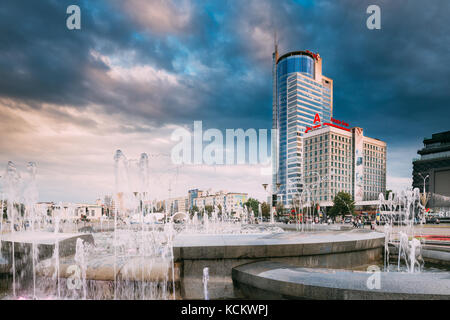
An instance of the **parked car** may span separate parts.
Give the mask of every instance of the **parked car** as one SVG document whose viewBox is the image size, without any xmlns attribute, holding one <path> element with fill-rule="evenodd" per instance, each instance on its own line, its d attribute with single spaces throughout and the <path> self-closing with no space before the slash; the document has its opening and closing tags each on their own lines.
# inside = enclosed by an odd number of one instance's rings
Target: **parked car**
<svg viewBox="0 0 450 320">
<path fill-rule="evenodd" d="M 288 224 L 290 221 L 289 217 L 281 217 L 277 220 L 280 222 Z"/>
<path fill-rule="evenodd" d="M 426 220 L 426 223 L 433 224 L 439 224 L 440 222 L 438 218 L 434 216 L 431 217 Z"/>
</svg>

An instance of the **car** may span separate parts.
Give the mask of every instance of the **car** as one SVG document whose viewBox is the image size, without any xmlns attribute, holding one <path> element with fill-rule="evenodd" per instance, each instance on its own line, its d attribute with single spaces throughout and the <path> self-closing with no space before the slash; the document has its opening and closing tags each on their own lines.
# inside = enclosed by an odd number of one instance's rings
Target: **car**
<svg viewBox="0 0 450 320">
<path fill-rule="evenodd" d="M 344 217 L 344 223 L 351 223 L 351 218 L 350 217 L 346 217 L 345 219 Z"/>
<path fill-rule="evenodd" d="M 278 220 L 279 222 L 288 224 L 290 220 L 289 217 L 280 217 Z"/>
<path fill-rule="evenodd" d="M 438 218 L 433 216 L 433 217 L 428 218 L 426 221 L 426 223 L 433 224 L 439 224 L 440 222 Z"/>
</svg>

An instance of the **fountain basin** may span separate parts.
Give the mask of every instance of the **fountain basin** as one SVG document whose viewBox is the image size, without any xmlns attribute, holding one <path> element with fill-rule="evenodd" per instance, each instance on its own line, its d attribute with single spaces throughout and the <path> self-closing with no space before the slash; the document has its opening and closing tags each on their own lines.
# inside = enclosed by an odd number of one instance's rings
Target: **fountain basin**
<svg viewBox="0 0 450 320">
<path fill-rule="evenodd" d="M 422 249 L 421 251 L 422 255 L 422 259 L 426 262 L 433 263 L 431 264 L 446 266 L 450 266 L 450 245 L 441 243 L 441 245 L 428 244 L 422 245 Z M 398 257 L 398 249 L 397 247 L 398 243 L 389 244 L 389 251 L 391 257 Z"/>
<path fill-rule="evenodd" d="M 379 288 L 370 289 L 366 282 L 376 274 L 359 271 L 355 271 L 331 269 L 323 269 L 301 268 L 290 265 L 272 261 L 261 261 L 240 266 L 233 268 L 233 279 L 236 290 L 244 297 L 252 299 L 310 299 L 343 300 L 408 299 L 450 299 L 450 272 L 434 273 L 419 273 L 379 272 Z"/>
<path fill-rule="evenodd" d="M 235 292 L 233 285 L 232 272 L 234 267 L 262 260 L 267 260 L 290 264 L 298 267 L 345 268 L 353 268 L 364 265 L 379 263 L 383 258 L 384 234 L 373 231 L 357 229 L 352 231 L 312 232 L 304 233 L 292 232 L 269 234 L 213 235 L 179 235 L 175 238 L 174 249 L 174 260 L 180 263 L 180 288 L 183 299 L 203 299 L 202 270 L 208 266 L 209 272 L 208 291 L 210 299 L 229 299 L 242 298 L 239 292 Z"/>
<path fill-rule="evenodd" d="M 172 267 L 167 261 L 157 260 L 146 257 L 140 257 L 130 258 L 119 257 L 115 260 L 114 256 L 108 256 L 90 259 L 86 267 L 86 279 L 98 281 L 113 281 L 116 279 L 126 281 L 172 281 Z M 73 275 L 73 271 L 70 270 L 69 267 L 77 264 L 73 256 L 60 259 L 59 264 L 59 277 L 63 278 L 67 278 Z M 37 268 L 37 275 L 45 277 L 51 277 L 55 271 L 55 265 L 51 258 L 41 262 Z M 179 267 L 175 264 L 174 275 L 175 282 L 179 280 Z"/>
<path fill-rule="evenodd" d="M 94 240 L 91 234 L 69 233 L 62 233 L 42 232 L 18 232 L 2 235 L 1 239 L 1 254 L 6 263 L 2 263 L 2 271 L 10 271 L 12 261 L 11 257 L 12 247 L 14 243 L 14 254 L 17 260 L 17 266 L 19 270 L 30 263 L 32 255 L 31 255 L 33 243 L 35 244 L 38 254 L 37 259 L 38 261 L 52 256 L 57 242 L 59 245 L 59 256 L 62 257 L 73 255 L 75 254 L 77 238 L 79 238 L 88 243 L 93 243 Z"/>
</svg>

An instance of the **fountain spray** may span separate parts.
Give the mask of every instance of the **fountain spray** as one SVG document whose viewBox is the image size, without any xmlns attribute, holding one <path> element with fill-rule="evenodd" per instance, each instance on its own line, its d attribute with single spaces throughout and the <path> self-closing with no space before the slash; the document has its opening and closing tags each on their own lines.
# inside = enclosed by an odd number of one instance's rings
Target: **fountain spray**
<svg viewBox="0 0 450 320">
<path fill-rule="evenodd" d="M 204 296 L 204 300 L 209 300 L 208 291 L 209 272 L 209 268 L 207 267 L 206 266 L 203 270 L 203 282 Z"/>
</svg>

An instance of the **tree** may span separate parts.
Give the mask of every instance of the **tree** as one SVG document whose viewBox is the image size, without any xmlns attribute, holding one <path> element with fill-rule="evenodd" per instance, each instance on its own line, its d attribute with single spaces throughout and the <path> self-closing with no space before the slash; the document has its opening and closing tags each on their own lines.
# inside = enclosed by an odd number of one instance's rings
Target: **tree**
<svg viewBox="0 0 450 320">
<path fill-rule="evenodd" d="M 388 199 L 389 195 L 389 194 L 393 192 L 392 190 L 386 190 L 385 195 L 384 194 L 385 199 Z"/>
<path fill-rule="evenodd" d="M 213 206 L 209 205 L 206 205 L 204 208 L 208 215 L 209 216 L 211 216 L 211 214 L 213 210 Z"/>
<path fill-rule="evenodd" d="M 2 206 L 3 204 L 3 208 L 2 217 L 3 219 L 7 219 L 8 218 L 7 215 L 7 201 L 5 201 L 7 200 L 3 201 Z"/>
<path fill-rule="evenodd" d="M 329 214 L 334 217 L 338 216 L 339 215 L 345 216 L 347 214 L 354 214 L 355 204 L 355 203 L 352 199 L 351 195 L 348 193 L 341 191 L 334 197 L 333 202 L 333 206 L 330 210 Z"/>
<path fill-rule="evenodd" d="M 268 203 L 267 202 L 263 202 L 261 205 L 262 215 L 264 217 L 269 217 L 270 215 L 270 207 Z"/>
<path fill-rule="evenodd" d="M 192 215 L 196 212 L 198 213 L 200 212 L 199 208 L 195 205 L 194 204 L 190 210 L 191 215 Z"/>
<path fill-rule="evenodd" d="M 284 215 L 285 211 L 285 208 L 282 202 L 278 202 L 280 203 L 277 203 L 276 210 L 276 214 L 279 215 Z"/>
<path fill-rule="evenodd" d="M 253 198 L 249 198 L 247 202 L 243 204 L 249 209 L 250 208 L 251 208 L 254 214 L 257 215 L 259 208 L 259 202 L 258 200 Z"/>
</svg>

